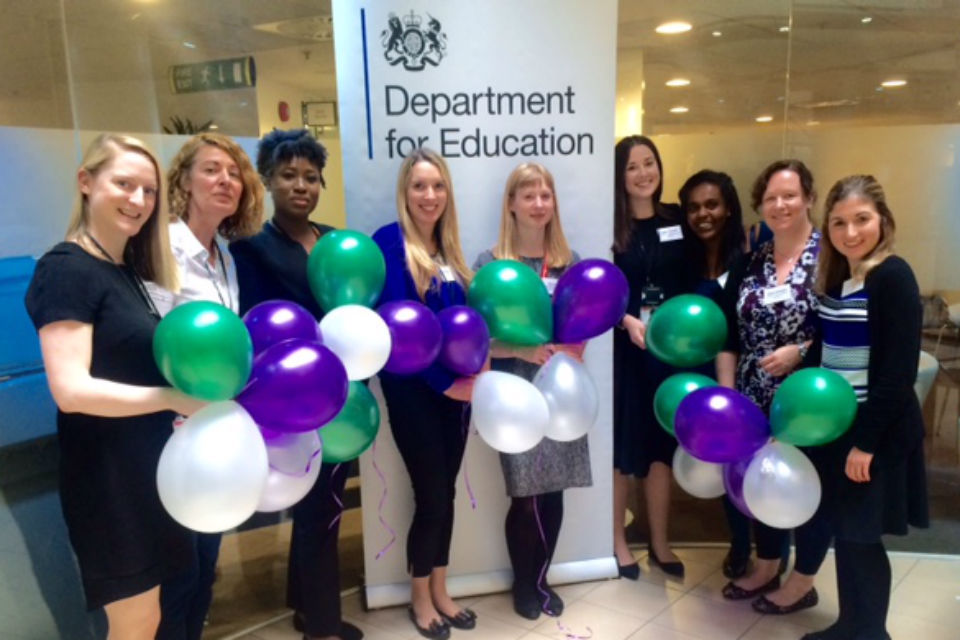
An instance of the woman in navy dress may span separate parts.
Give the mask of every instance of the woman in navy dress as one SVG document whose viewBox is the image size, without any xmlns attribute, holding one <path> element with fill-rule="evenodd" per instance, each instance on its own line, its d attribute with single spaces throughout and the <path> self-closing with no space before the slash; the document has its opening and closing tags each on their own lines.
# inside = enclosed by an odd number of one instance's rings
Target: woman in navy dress
<svg viewBox="0 0 960 640">
<path fill-rule="evenodd" d="M 404 376 L 381 371 L 379 376 L 386 403 L 392 433 L 413 485 L 415 509 L 406 543 L 408 568 L 412 575 L 410 618 L 420 634 L 429 638 L 448 638 L 451 628 L 473 629 L 477 620 L 475 614 L 454 602 L 445 587 L 453 525 L 455 485 L 465 449 L 473 377 L 459 377 L 436 362 L 420 374 Z M 386 260 L 386 279 L 380 303 L 396 300 L 415 300 L 436 312 L 450 306 L 465 304 L 465 289 L 472 275 L 464 260 L 459 240 L 458 222 L 451 177 L 444 159 L 433 151 L 421 148 L 409 154 L 401 166 L 397 184 L 398 221 L 380 228 L 373 236 Z"/>
<path fill-rule="evenodd" d="M 844 376 L 857 392 L 858 410 L 852 428 L 828 448 L 836 454 L 822 473 L 824 499 L 832 502 L 840 618 L 828 629 L 803 636 L 809 640 L 889 640 L 885 625 L 890 597 L 891 567 L 881 539 L 882 534 L 906 535 L 909 526 L 929 526 L 923 452 L 924 428 L 919 403 L 913 388 L 919 358 L 922 314 L 917 282 L 907 262 L 893 254 L 895 224 L 881 185 L 872 176 L 854 175 L 836 182 L 827 197 L 817 289 L 824 294 L 820 309 L 821 333 L 811 354 L 813 361 Z"/>
</svg>

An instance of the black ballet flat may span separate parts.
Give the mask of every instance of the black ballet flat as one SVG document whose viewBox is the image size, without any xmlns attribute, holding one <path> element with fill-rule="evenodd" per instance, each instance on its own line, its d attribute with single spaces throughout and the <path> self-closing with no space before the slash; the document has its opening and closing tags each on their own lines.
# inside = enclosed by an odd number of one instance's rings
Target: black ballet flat
<svg viewBox="0 0 960 640">
<path fill-rule="evenodd" d="M 564 609 L 564 602 L 556 592 L 550 587 L 545 585 L 543 588 L 547 595 L 542 608 L 545 614 L 552 617 L 559 617 L 562 613 Z"/>
<path fill-rule="evenodd" d="M 431 621 L 428 627 L 422 627 L 418 624 L 415 612 L 411 605 L 408 609 L 409 618 L 421 636 L 433 640 L 447 640 L 450 636 L 450 625 L 445 621 L 442 622 L 437 620 Z"/>
<path fill-rule="evenodd" d="M 776 575 L 771 580 L 757 588 L 749 590 L 741 588 L 733 582 L 729 582 L 723 587 L 722 592 L 723 597 L 728 600 L 744 600 L 753 598 L 775 590 L 780 587 L 780 576 Z"/>
<path fill-rule="evenodd" d="M 453 616 L 450 616 L 438 611 L 445 622 L 451 627 L 462 630 L 470 630 L 475 628 L 477 616 L 471 609 L 463 609 Z"/>
<path fill-rule="evenodd" d="M 636 561 L 627 565 L 620 565 L 618 562 L 618 573 L 619 577 L 631 580 L 638 580 L 640 573 L 639 563 Z"/>
<path fill-rule="evenodd" d="M 336 634 L 343 640 L 362 640 L 364 633 L 360 628 L 346 621 L 341 621 L 340 631 Z"/>
<path fill-rule="evenodd" d="M 666 574 L 674 577 L 683 578 L 685 571 L 683 563 L 680 561 L 666 562 L 661 562 L 657 557 L 652 548 L 653 547 L 648 546 L 648 555 L 650 562 Z"/>
<path fill-rule="evenodd" d="M 818 594 L 815 588 L 811 588 L 808 592 L 795 602 L 789 605 L 784 606 L 778 605 L 762 595 L 752 603 L 752 608 L 759 613 L 770 615 L 785 615 L 816 606 L 819 601 Z"/>
</svg>

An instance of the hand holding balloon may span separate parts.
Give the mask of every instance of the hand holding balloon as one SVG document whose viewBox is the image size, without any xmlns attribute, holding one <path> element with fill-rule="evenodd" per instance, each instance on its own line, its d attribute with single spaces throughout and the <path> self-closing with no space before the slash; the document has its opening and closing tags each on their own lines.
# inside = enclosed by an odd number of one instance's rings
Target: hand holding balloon
<svg viewBox="0 0 960 640">
<path fill-rule="evenodd" d="M 646 349 L 646 335 L 647 325 L 638 318 L 628 314 L 622 318 L 622 325 L 627 332 L 632 342 L 641 349 Z"/>
<path fill-rule="evenodd" d="M 782 377 L 787 375 L 795 369 L 801 363 L 802 359 L 799 354 L 799 347 L 796 345 L 787 345 L 777 349 L 760 359 L 758 363 L 766 373 L 774 377 Z"/>
</svg>

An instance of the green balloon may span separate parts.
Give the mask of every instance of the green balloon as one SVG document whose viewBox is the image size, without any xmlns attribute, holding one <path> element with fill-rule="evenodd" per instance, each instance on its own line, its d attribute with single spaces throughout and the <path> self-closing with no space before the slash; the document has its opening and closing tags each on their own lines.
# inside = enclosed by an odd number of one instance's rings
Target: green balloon
<svg viewBox="0 0 960 640">
<path fill-rule="evenodd" d="M 835 372 L 824 368 L 806 368 L 791 374 L 776 391 L 771 405 L 770 418 L 772 434 L 776 439 L 798 446 L 814 446 L 829 443 L 844 434 L 853 423 L 857 410 L 856 392 L 847 380 Z"/>
<path fill-rule="evenodd" d="M 175 308 L 158 323 L 153 340 L 154 358 L 161 372 L 170 384 L 187 394 L 208 401 L 219 401 L 231 399 L 243 388 L 249 377 L 252 365 L 252 342 L 244 323 L 234 312 L 220 304 L 204 301 L 193 301 Z"/>
<path fill-rule="evenodd" d="M 654 356 L 670 365 L 683 368 L 698 366 L 714 359 L 725 343 L 727 334 L 726 318 L 718 305 L 707 297 L 694 294 L 683 294 L 670 299 L 656 309 L 649 322 L 645 338 L 647 346 Z"/>
<path fill-rule="evenodd" d="M 553 332 L 552 300 L 538 274 L 525 264 L 511 260 L 495 260 L 482 267 L 475 275 L 468 290 L 467 303 L 482 315 L 489 329 L 491 338 L 519 345 L 537 345 L 550 342 Z"/>
<path fill-rule="evenodd" d="M 662 428 L 671 435 L 675 437 L 674 420 L 677 409 L 684 398 L 690 393 L 701 388 L 718 386 L 717 382 L 710 377 L 697 373 L 685 372 L 672 375 L 661 383 L 654 396 L 654 407 L 655 415 Z"/>
<path fill-rule="evenodd" d="M 334 230 L 323 235 L 317 242 L 309 256 L 307 264 L 307 277 L 311 291 L 321 307 L 328 312 L 334 308 L 349 304 L 356 304 L 368 307 L 375 305 L 383 289 L 386 272 L 385 260 L 379 247 L 369 236 L 353 230 Z"/>
<path fill-rule="evenodd" d="M 375 398 L 366 386 L 357 380 L 349 383 L 348 397 L 344 406 L 336 417 L 320 429 L 319 433 L 322 443 L 322 461 L 328 463 L 340 463 L 350 461 L 356 458 L 372 444 L 378 432 L 380 421 L 380 412 Z"/>
</svg>

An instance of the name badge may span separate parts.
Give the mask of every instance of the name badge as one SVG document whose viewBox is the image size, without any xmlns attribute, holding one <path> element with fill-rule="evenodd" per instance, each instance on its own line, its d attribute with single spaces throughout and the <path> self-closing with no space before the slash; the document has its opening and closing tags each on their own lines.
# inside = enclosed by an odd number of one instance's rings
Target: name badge
<svg viewBox="0 0 960 640">
<path fill-rule="evenodd" d="M 447 265 L 441 265 L 439 268 L 442 279 L 446 282 L 452 282 L 456 280 L 455 272 L 454 272 L 453 268 Z"/>
<path fill-rule="evenodd" d="M 677 225 L 666 227 L 657 228 L 660 242 L 667 242 L 681 240 L 683 239 L 683 235 L 681 227 Z"/>
<path fill-rule="evenodd" d="M 778 286 L 770 287 L 763 290 L 763 304 L 767 306 L 781 302 L 793 301 L 793 294 L 791 286 L 788 284 Z"/>
<path fill-rule="evenodd" d="M 554 293 L 557 283 L 558 279 L 553 277 L 543 277 L 542 281 L 547 291 L 552 297 Z"/>
<path fill-rule="evenodd" d="M 726 283 L 729 277 L 729 271 L 728 271 L 721 274 L 717 279 L 718 284 L 721 288 L 725 288 Z"/>
</svg>

